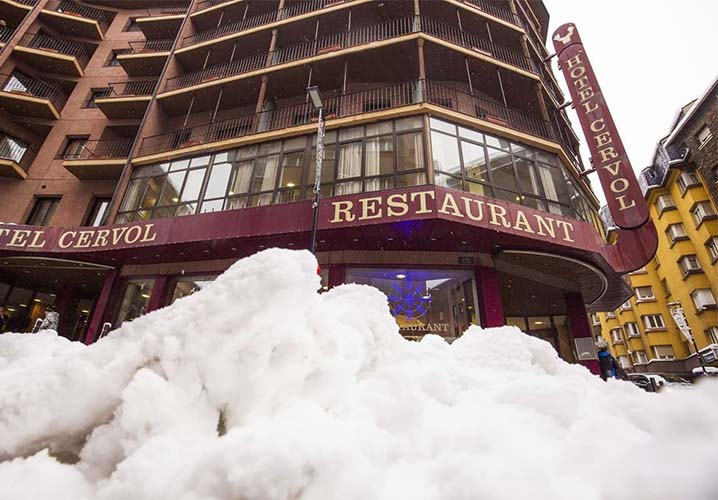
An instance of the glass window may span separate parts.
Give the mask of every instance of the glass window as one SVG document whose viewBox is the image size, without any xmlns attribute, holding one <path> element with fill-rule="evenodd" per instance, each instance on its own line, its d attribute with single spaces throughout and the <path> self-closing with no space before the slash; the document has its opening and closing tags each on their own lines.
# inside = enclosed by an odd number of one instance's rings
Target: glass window
<svg viewBox="0 0 718 500">
<path fill-rule="evenodd" d="M 166 206 L 175 204 L 180 201 L 180 194 L 187 172 L 188 171 L 180 171 L 178 172 L 173 172 L 167 175 L 161 199 L 158 206 Z"/>
<path fill-rule="evenodd" d="M 186 202 L 198 200 L 206 172 L 206 168 L 200 168 L 202 169 L 191 170 L 188 175 L 182 192 L 181 201 Z"/>
<path fill-rule="evenodd" d="M 453 270 L 438 270 L 398 269 L 348 269 L 346 275 L 346 282 L 370 285 L 376 287 L 387 295 L 390 310 L 404 336 L 411 339 L 418 339 L 427 334 L 435 334 L 443 337 L 450 341 L 462 335 L 469 326 L 478 322 L 476 295 L 473 273 L 469 271 Z"/>
<path fill-rule="evenodd" d="M 365 151 L 365 176 L 371 176 L 392 174 L 394 162 L 393 136 L 385 136 L 367 139 Z"/>
<path fill-rule="evenodd" d="M 205 199 L 211 199 L 225 196 L 232 171 L 232 165 L 229 163 L 215 163 L 212 167 L 205 194 Z"/>
<path fill-rule="evenodd" d="M 439 173 L 435 174 L 435 183 L 439 186 L 441 186 L 452 189 L 461 190 L 463 189 L 462 179 L 455 177 Z"/>
<path fill-rule="evenodd" d="M 82 157 L 89 139 L 89 136 L 69 136 L 66 140 L 65 146 L 61 155 L 63 159 L 76 159 Z"/>
<path fill-rule="evenodd" d="M 161 187 L 166 177 L 159 177 L 157 178 L 150 178 L 149 180 L 141 202 L 141 208 L 153 208 L 157 202 L 159 195 Z"/>
<path fill-rule="evenodd" d="M 270 191 L 274 189 L 279 156 L 275 155 L 256 160 L 253 174 L 251 191 L 254 192 Z"/>
<path fill-rule="evenodd" d="M 467 141 L 461 141 L 461 146 L 463 158 L 463 163 L 467 180 L 476 181 L 487 182 L 489 181 L 487 169 L 488 169 L 484 147 Z"/>
<path fill-rule="evenodd" d="M 319 181 L 323 184 L 333 182 L 335 173 L 336 161 L 336 146 L 333 145 L 325 147 L 324 156 L 322 163 L 321 180 Z M 316 174 L 316 149 L 311 149 L 309 174 L 307 180 L 308 185 L 314 186 Z"/>
<path fill-rule="evenodd" d="M 107 212 L 110 204 L 111 198 L 96 198 L 93 203 L 93 206 L 89 215 L 86 221 L 85 225 L 95 227 L 104 225 L 106 221 Z"/>
<path fill-rule="evenodd" d="M 60 197 L 39 197 L 35 199 L 35 204 L 28 218 L 27 223 L 28 225 L 47 226 L 51 220 L 60 202 Z"/>
<path fill-rule="evenodd" d="M 431 136 L 431 141 L 433 160 L 433 168 L 437 170 L 448 173 L 460 175 L 461 169 L 461 165 L 458 148 L 458 143 L 455 137 L 432 131 Z"/>
<path fill-rule="evenodd" d="M 238 194 L 248 193 L 252 182 L 252 175 L 254 163 L 253 161 L 243 161 L 238 163 L 234 169 L 232 175 L 232 179 L 230 183 L 230 189 L 228 193 L 230 196 Z"/>
<path fill-rule="evenodd" d="M 516 179 L 514 175 L 512 159 L 510 153 L 491 148 L 487 148 L 489 163 L 489 168 L 492 186 L 513 191 L 517 191 Z"/>
<path fill-rule="evenodd" d="M 432 117 L 429 122 L 431 129 L 438 130 L 452 134 L 456 134 L 456 126 L 450 123 L 442 121 Z"/>
<path fill-rule="evenodd" d="M 119 327 L 123 322 L 135 319 L 145 313 L 149 304 L 149 300 L 153 289 L 154 280 L 149 279 L 145 280 L 131 280 L 126 283 L 115 326 Z"/>
<path fill-rule="evenodd" d="M 359 177 L 361 176 L 361 169 L 362 147 L 361 142 L 354 142 L 356 143 L 343 144 L 340 146 L 339 153 L 339 159 L 337 169 L 337 179 L 345 179 Z"/>
<path fill-rule="evenodd" d="M 196 292 L 204 288 L 216 279 L 215 274 L 210 276 L 182 277 L 176 281 L 170 300 L 169 304 L 173 304 L 177 300 Z"/>
<path fill-rule="evenodd" d="M 425 168 L 424 161 L 422 132 L 397 135 L 398 161 L 397 169 L 400 171 L 405 171 Z"/>
</svg>

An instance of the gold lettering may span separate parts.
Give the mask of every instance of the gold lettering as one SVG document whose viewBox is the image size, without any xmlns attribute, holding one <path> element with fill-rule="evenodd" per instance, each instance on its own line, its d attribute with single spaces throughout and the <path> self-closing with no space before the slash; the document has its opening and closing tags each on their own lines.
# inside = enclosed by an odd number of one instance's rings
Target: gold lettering
<svg viewBox="0 0 718 500">
<path fill-rule="evenodd" d="M 565 221 L 557 220 L 556 223 L 559 227 L 563 229 L 564 233 L 564 235 L 563 240 L 567 242 L 574 242 L 574 240 L 570 237 L 569 230 L 573 231 L 573 224 Z"/>
<path fill-rule="evenodd" d="M 358 220 L 382 218 L 382 210 L 379 205 L 381 202 L 381 197 L 370 197 L 368 198 L 364 198 L 359 200 L 359 204 L 361 205 L 361 215 Z"/>
<path fill-rule="evenodd" d="M 353 213 L 351 211 L 353 207 L 353 202 L 349 201 L 341 201 L 337 202 L 332 202 L 334 209 L 334 217 L 329 223 L 348 222 L 354 221 L 355 218 Z M 345 216 L 342 219 L 342 213 Z"/>
<path fill-rule="evenodd" d="M 399 217 L 407 214 L 409 210 L 406 194 L 398 194 L 390 195 L 387 199 L 387 217 Z M 393 209 L 398 209 L 396 211 Z"/>
<path fill-rule="evenodd" d="M 594 102 L 584 102 L 586 103 L 582 103 L 582 105 L 584 109 L 585 114 L 588 114 L 598 109 L 598 104 Z"/>
<path fill-rule="evenodd" d="M 125 234 L 125 243 L 130 245 L 135 243 L 140 239 L 142 232 L 142 228 L 139 226 L 133 226 L 129 228 L 128 228 Z M 136 236 L 132 237 L 130 235 L 132 231 L 133 231 L 136 230 Z"/>
<path fill-rule="evenodd" d="M 441 207 L 438 212 L 459 217 L 463 217 L 452 194 L 450 193 L 445 193 L 444 199 Z"/>
<path fill-rule="evenodd" d="M 432 200 L 435 199 L 435 192 L 432 190 L 428 191 L 423 191 L 415 192 L 411 193 L 410 197 L 410 201 L 413 202 L 417 198 L 419 198 L 420 203 L 420 209 L 414 213 L 416 214 L 422 214 L 432 212 L 427 207 L 427 197 L 431 198 Z"/>
<path fill-rule="evenodd" d="M 586 76 L 579 78 L 574 81 L 574 86 L 575 84 L 576 88 L 580 90 L 585 88 L 588 84 L 588 78 L 589 77 Z"/>
<path fill-rule="evenodd" d="M 635 200 L 631 201 L 631 205 L 626 205 L 625 198 L 626 195 L 622 195 L 615 198 L 619 201 L 620 211 L 635 207 L 637 205 L 636 204 Z"/>
<path fill-rule="evenodd" d="M 484 201 L 469 199 L 471 198 L 461 197 L 464 201 L 465 210 L 466 212 L 466 216 L 470 219 L 475 221 L 479 221 L 483 220 L 484 216 L 483 209 Z M 474 215 L 471 210 L 470 206 L 472 201 L 477 205 L 478 209 L 478 215 Z"/>
<path fill-rule="evenodd" d="M 606 127 L 605 125 L 605 121 L 603 118 L 599 118 L 590 124 L 590 128 L 592 132 L 599 132 L 603 131 Z M 598 123 L 600 123 L 600 126 L 597 126 Z"/>
<path fill-rule="evenodd" d="M 577 66 L 577 67 L 570 69 L 569 73 L 572 79 L 578 79 L 578 78 L 583 76 L 586 74 L 586 70 L 584 66 Z"/>
<path fill-rule="evenodd" d="M 579 99 L 582 103 L 586 101 L 595 95 L 595 94 L 592 87 L 588 87 L 588 88 L 581 90 L 579 90 L 578 94 L 580 99 Z"/>
<path fill-rule="evenodd" d="M 543 236 L 549 236 L 555 239 L 556 235 L 555 234 L 554 219 L 546 218 L 537 214 L 533 214 L 536 220 L 538 225 L 537 230 L 537 234 Z"/>
<path fill-rule="evenodd" d="M 110 234 L 110 230 L 103 229 L 97 231 L 96 237 L 92 247 L 96 247 L 107 246 L 108 242 L 107 243 L 107 238 Z"/>
<path fill-rule="evenodd" d="M 608 147 L 598 151 L 601 156 L 601 163 L 605 162 L 609 160 L 618 158 L 619 155 L 618 155 L 613 147 Z"/>
<path fill-rule="evenodd" d="M 31 243 L 28 247 L 29 248 L 44 248 L 46 244 L 46 241 L 44 240 L 41 242 L 37 241 L 44 235 L 43 231 L 36 231 L 35 230 L 33 239 Z"/>
<path fill-rule="evenodd" d="M 627 190 L 629 186 L 629 183 L 627 179 L 623 178 L 618 178 L 611 182 L 610 187 L 611 191 L 614 193 L 621 193 Z M 621 188 L 617 187 L 620 182 L 621 184 Z"/>
<path fill-rule="evenodd" d="M 580 52 L 574 56 L 566 61 L 567 64 L 569 69 L 570 69 L 577 65 L 582 63 L 581 56 Z"/>
<path fill-rule="evenodd" d="M 15 230 L 13 236 L 11 240 L 7 246 L 16 247 L 24 247 L 27 243 L 27 239 L 32 232 L 29 230 Z"/>
<path fill-rule="evenodd" d="M 513 227 L 514 230 L 519 230 L 533 234 L 535 231 L 531 227 L 526 216 L 523 211 L 517 211 L 516 217 L 516 221 Z"/>
<path fill-rule="evenodd" d="M 95 231 L 88 230 L 86 231 L 78 231 L 79 236 L 75 244 L 75 248 L 89 248 L 91 243 L 91 238 Z"/>
<path fill-rule="evenodd" d="M 621 160 L 620 160 L 603 167 L 601 168 L 607 169 L 613 176 L 618 175 L 618 173 L 620 166 Z"/>
<path fill-rule="evenodd" d="M 147 224 L 149 225 L 145 226 L 144 234 L 140 242 L 151 242 L 156 240 L 157 234 L 152 232 L 152 236 L 153 237 L 149 238 L 149 234 L 154 224 Z"/>
<path fill-rule="evenodd" d="M 507 213 L 506 209 L 504 207 L 490 203 L 487 203 L 491 213 L 491 217 L 490 224 L 495 225 L 500 225 L 506 228 L 512 227 L 506 217 Z M 497 219 L 501 219 L 502 221 L 500 224 Z"/>
<path fill-rule="evenodd" d="M 120 227 L 122 228 L 112 228 L 112 244 L 115 245 L 119 244 L 124 234 L 127 230 L 129 228 L 125 227 Z"/>
<path fill-rule="evenodd" d="M 65 231 L 60 237 L 58 241 L 58 246 L 61 248 L 69 248 L 73 244 L 71 239 L 68 243 L 65 242 L 65 238 L 68 237 L 72 238 L 76 235 L 76 231 Z"/>
<path fill-rule="evenodd" d="M 611 132 L 606 131 L 606 132 L 594 136 L 594 138 L 596 142 L 597 147 L 601 147 L 612 142 L 612 137 L 610 133 Z"/>
</svg>

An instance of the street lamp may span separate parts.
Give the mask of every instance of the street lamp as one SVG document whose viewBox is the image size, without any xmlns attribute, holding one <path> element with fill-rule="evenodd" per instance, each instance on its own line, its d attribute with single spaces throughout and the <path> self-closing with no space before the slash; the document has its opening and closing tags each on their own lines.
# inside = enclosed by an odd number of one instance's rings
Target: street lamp
<svg viewBox="0 0 718 500">
<path fill-rule="evenodd" d="M 676 324 L 681 332 L 688 341 L 691 342 L 694 348 L 703 372 L 707 377 L 707 372 L 704 361 L 693 336 L 691 328 L 686 318 L 684 310 L 679 301 L 667 303 L 670 312 Z"/>
<path fill-rule="evenodd" d="M 311 253 L 316 254 L 316 237 L 318 222 L 320 193 L 321 173 L 324 154 L 324 140 L 325 134 L 324 109 L 323 104 L 319 90 L 317 86 L 307 87 L 307 92 L 315 109 L 317 109 L 319 114 L 317 136 L 316 159 L 316 166 L 313 205 L 313 219 L 311 241 Z"/>
</svg>

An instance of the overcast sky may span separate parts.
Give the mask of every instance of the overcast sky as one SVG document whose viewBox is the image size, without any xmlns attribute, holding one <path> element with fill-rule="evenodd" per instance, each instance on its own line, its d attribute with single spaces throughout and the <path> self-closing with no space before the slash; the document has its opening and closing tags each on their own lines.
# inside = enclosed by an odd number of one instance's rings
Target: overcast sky
<svg viewBox="0 0 718 500">
<path fill-rule="evenodd" d="M 718 2 L 713 0 L 544 0 L 551 17 L 548 46 L 553 53 L 553 47 L 550 37 L 557 27 L 567 22 L 573 22 L 577 25 L 586 49 L 635 171 L 650 165 L 656 142 L 668 133 L 672 120 L 680 107 L 694 98 L 699 97 L 718 74 L 718 59 L 716 55 L 718 24 Z M 569 115 L 582 141 L 584 162 L 588 165 L 588 150 L 575 113 L 569 109 Z M 559 73 L 554 59 L 551 64 L 568 100 L 564 76 Z M 602 200 L 597 176 L 593 174 L 591 178 L 594 189 Z"/>
</svg>

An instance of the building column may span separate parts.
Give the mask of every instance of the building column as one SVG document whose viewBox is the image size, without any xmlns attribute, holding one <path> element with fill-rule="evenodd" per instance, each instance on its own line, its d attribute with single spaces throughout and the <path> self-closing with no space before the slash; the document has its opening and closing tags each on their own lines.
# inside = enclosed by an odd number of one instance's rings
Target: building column
<svg viewBox="0 0 718 500">
<path fill-rule="evenodd" d="M 103 286 L 94 308 L 84 343 L 89 345 L 95 341 L 101 330 L 103 322 L 112 293 L 114 285 L 116 284 L 119 273 L 117 269 L 111 269 L 106 273 Z"/>
<path fill-rule="evenodd" d="M 568 293 L 564 297 L 570 329 L 573 339 L 584 338 L 589 338 L 593 339 L 592 330 L 589 321 L 583 298 L 580 293 Z M 586 367 L 594 374 L 600 374 L 599 362 L 596 358 L 591 360 L 578 360 L 579 363 Z"/>
<path fill-rule="evenodd" d="M 496 269 L 492 267 L 478 266 L 475 271 L 478 298 L 479 302 L 479 315 L 481 322 L 481 326 L 484 328 L 504 326 L 505 322 L 502 303 L 500 286 Z"/>
<path fill-rule="evenodd" d="M 332 264 L 328 266 L 328 285 L 330 289 L 340 285 L 344 283 L 345 277 L 345 265 L 341 264 Z"/>
<path fill-rule="evenodd" d="M 151 295 L 148 304 L 146 313 L 148 313 L 163 307 L 163 303 L 166 297 L 169 283 L 169 275 L 160 275 L 155 278 Z"/>
</svg>

